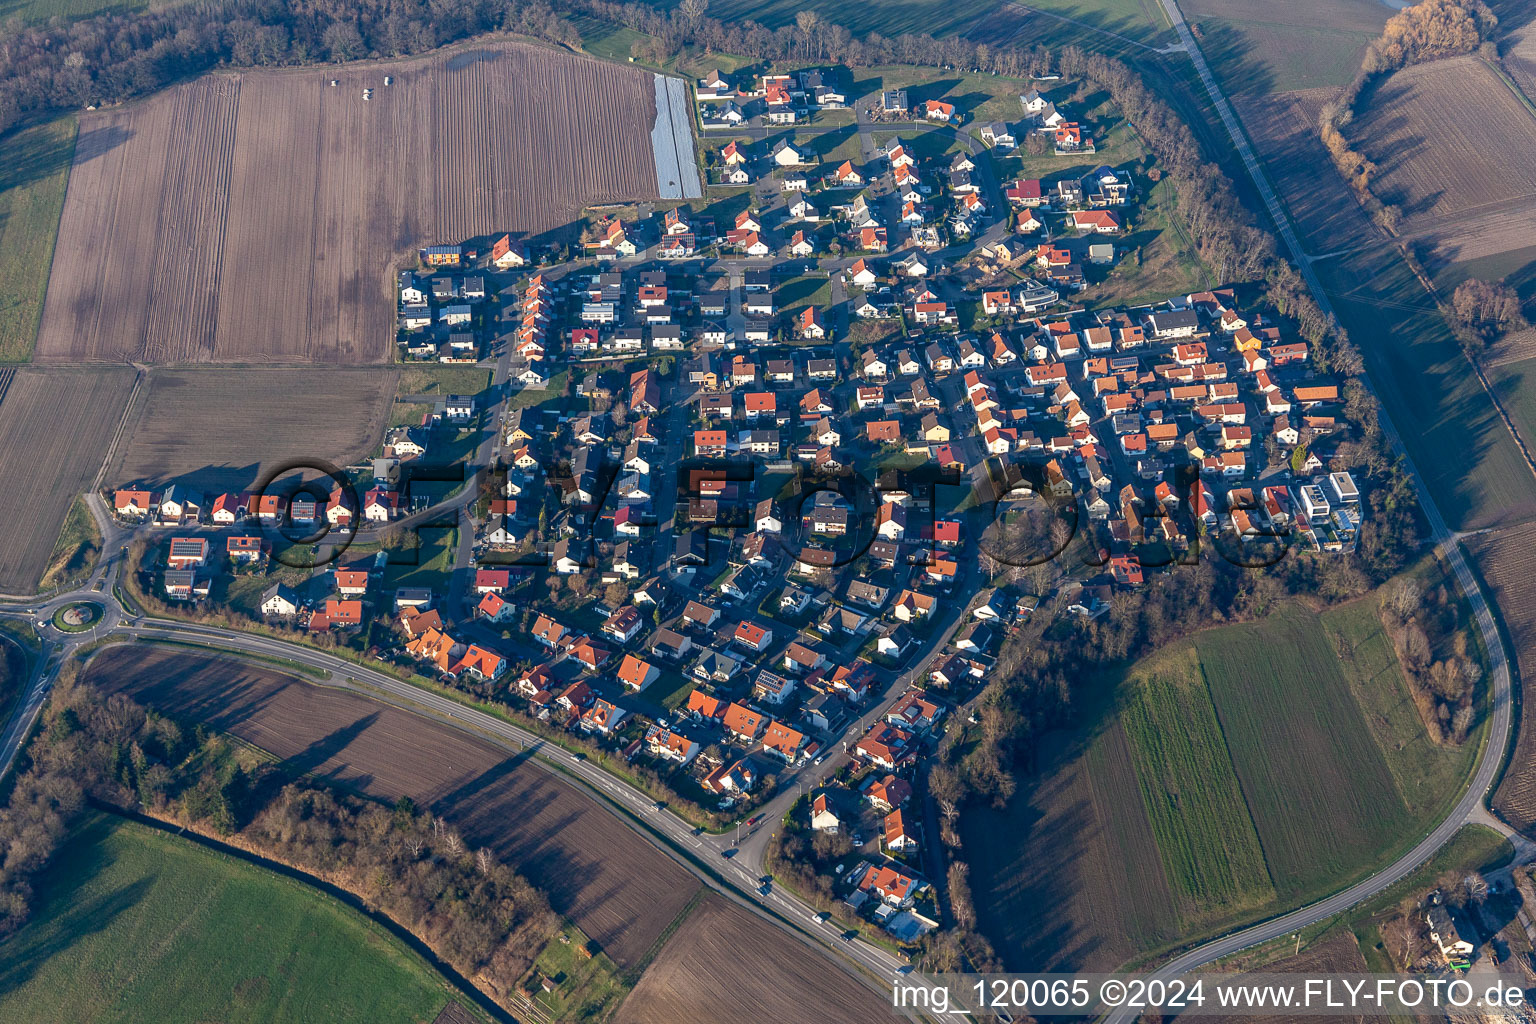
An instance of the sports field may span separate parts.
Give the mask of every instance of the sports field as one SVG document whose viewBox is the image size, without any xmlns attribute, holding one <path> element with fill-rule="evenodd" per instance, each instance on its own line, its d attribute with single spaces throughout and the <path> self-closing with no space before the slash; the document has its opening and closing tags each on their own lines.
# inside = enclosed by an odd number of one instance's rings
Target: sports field
<svg viewBox="0 0 1536 1024">
<path fill-rule="evenodd" d="M 1307 902 L 1370 870 L 1453 800 L 1475 753 L 1477 736 L 1458 749 L 1430 744 L 1380 624 L 1373 595 L 1319 614 L 1290 603 L 1259 622 L 1208 630 L 1139 662 L 1122 675 L 1088 687 L 1078 700 L 1081 729 L 1040 738 L 1040 776 L 1021 781 L 1020 795 L 1006 811 L 968 810 L 962 826 L 983 928 L 1011 970 L 1105 969 Z"/>
<path fill-rule="evenodd" d="M 0 1019 L 31 1024 L 78 1024 L 83 1021 L 112 1021 L 118 1024 L 269 1024 L 273 1022 L 408 1024 L 429 1021 L 451 1000 L 465 1001 L 428 964 L 382 928 L 311 887 L 147 827 L 105 815 L 91 815 L 64 845 L 38 883 L 38 904 L 31 922 L 5 943 L 0 961 Z M 472 1011 L 463 1019 L 486 1020 Z"/>
</svg>

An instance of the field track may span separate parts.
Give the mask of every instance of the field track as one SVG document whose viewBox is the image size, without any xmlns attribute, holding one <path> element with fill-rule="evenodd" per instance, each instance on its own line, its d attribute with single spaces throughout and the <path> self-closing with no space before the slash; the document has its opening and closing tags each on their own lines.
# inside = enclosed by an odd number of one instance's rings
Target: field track
<svg viewBox="0 0 1536 1024">
<path fill-rule="evenodd" d="M 97 472 L 130 392 L 135 373 L 127 367 L 93 369 L 14 369 L 0 406 L 0 482 L 0 521 L 7 525 L 4 544 L 0 544 L 0 593 L 32 592 L 39 581 L 73 499 L 89 487 Z"/>
<path fill-rule="evenodd" d="M 877 1024 L 907 1019 L 891 1009 L 886 1000 L 861 982 L 828 965 L 822 957 L 755 916 L 712 893 L 700 902 L 656 957 L 614 1017 L 615 1024 L 747 1024 L 764 1020 L 782 1024 L 826 1024 L 830 1022 Z M 744 969 L 732 970 L 729 962 L 745 953 Z"/>
<path fill-rule="evenodd" d="M 364 364 L 393 358 L 392 268 L 414 261 L 417 246 L 508 230 L 534 236 L 568 227 L 585 204 L 657 197 L 656 167 L 649 139 L 656 112 L 653 75 L 530 44 L 496 43 L 391 64 L 207 75 L 123 108 L 83 115 L 36 352 L 39 361 L 235 362 Z"/>
<path fill-rule="evenodd" d="M 106 691 L 121 691 L 168 714 L 198 721 L 228 732 L 285 760 L 286 767 L 390 801 L 405 795 L 457 825 L 473 845 L 486 845 L 548 895 L 554 909 L 570 918 L 623 967 L 635 963 L 679 914 L 698 888 L 698 882 L 590 798 L 545 772 L 464 733 L 352 694 L 314 687 L 277 673 L 232 660 L 205 657 L 179 649 L 140 645 L 108 648 L 91 663 L 86 678 Z"/>
<path fill-rule="evenodd" d="M 367 457 L 382 439 L 399 372 L 391 368 L 240 368 L 191 367 L 152 369 L 103 482 L 113 486 L 142 483 L 155 488 L 178 480 L 205 491 L 248 489 L 257 484 L 261 474 L 288 460 L 316 460 L 342 467 Z"/>
</svg>

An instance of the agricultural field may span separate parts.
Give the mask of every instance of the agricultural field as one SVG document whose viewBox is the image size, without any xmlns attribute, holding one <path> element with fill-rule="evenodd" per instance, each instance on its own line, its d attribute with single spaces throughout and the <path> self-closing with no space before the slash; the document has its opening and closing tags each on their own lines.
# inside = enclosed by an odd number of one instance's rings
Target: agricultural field
<svg viewBox="0 0 1536 1024">
<path fill-rule="evenodd" d="M 121 691 L 168 714 L 223 730 L 281 759 L 285 767 L 386 800 L 407 796 L 455 824 L 475 846 L 485 845 L 547 895 L 554 910 L 575 922 L 621 969 L 635 964 L 665 931 L 698 889 L 698 883 L 596 802 L 543 769 L 453 729 L 349 693 L 320 688 L 271 670 L 232 660 L 204 657 L 179 649 L 140 645 L 107 648 L 92 661 L 85 678 L 105 690 Z"/>
<path fill-rule="evenodd" d="M 70 19 L 86 17 L 105 11 L 126 12 L 147 7 L 145 0 L 0 0 L 0 24 L 16 17 L 25 23 L 45 22 L 55 17 Z"/>
<path fill-rule="evenodd" d="M 1343 249 L 1378 239 L 1379 235 L 1342 179 L 1336 174 L 1319 173 L 1331 167 L 1331 160 L 1318 135 L 1318 117 L 1322 107 L 1335 94 L 1333 89 L 1321 88 L 1283 92 L 1261 97 L 1237 95 L 1231 99 L 1265 167 L 1265 172 L 1282 198 L 1305 249 L 1315 255 Z"/>
<path fill-rule="evenodd" d="M 1155 58 L 1158 47 L 1175 41 L 1174 33 L 1158 12 L 1156 0 L 1147 0 L 1145 14 L 1117 15 L 1105 13 L 1142 5 L 1134 0 L 1044 0 L 1036 5 L 1003 1 L 993 12 L 965 27 L 961 34 L 969 40 L 994 46 L 1036 47 L 1055 48 L 1072 45 L 1126 59 Z"/>
<path fill-rule="evenodd" d="M 616 1024 L 717 1024 L 728 1021 L 771 1020 L 781 1024 L 822 1024 L 827 1021 L 890 1022 L 906 1019 L 891 1009 L 889 999 L 849 974 L 832 966 L 821 954 L 753 914 L 712 893 L 703 898 L 653 960 L 613 1019 Z M 734 971 L 722 968 L 721 955 L 724 950 L 751 950 L 751 970 Z"/>
<path fill-rule="evenodd" d="M 178 480 L 208 492 L 255 487 L 262 475 L 291 460 L 323 461 L 340 467 L 366 458 L 380 445 L 398 383 L 395 369 L 289 368 L 243 368 L 236 370 L 193 367 L 151 370 L 104 482 L 116 486 L 140 481 L 154 488 Z"/>
<path fill-rule="evenodd" d="M 1477 751 L 1475 743 L 1442 746 L 1435 743 L 1426 732 L 1390 640 L 1382 624 L 1378 595 L 1370 594 L 1354 601 L 1331 608 L 1321 615 L 1322 626 L 1341 663 L 1341 669 L 1366 725 L 1381 752 L 1398 794 L 1414 818 L 1431 818 L 1448 806 L 1474 766 Z M 1442 585 L 1443 577 L 1425 585 Z"/>
<path fill-rule="evenodd" d="M 91 814 L 59 850 L 37 886 L 38 903 L 31 922 L 6 942 L 6 955 L 0 963 L 0 1018 L 37 1024 L 108 1020 L 131 1024 L 193 1024 L 213 1020 L 239 1024 L 273 1021 L 408 1024 L 429 1020 L 451 1001 L 467 1002 L 423 960 L 377 924 L 311 887 L 148 827 L 102 814 Z M 483 1022 L 481 1013 L 464 1011 L 463 1021 Z"/>
<path fill-rule="evenodd" d="M 1522 441 L 1529 447 L 1536 442 L 1536 358 L 1528 358 L 1486 366 L 1485 371 L 1494 392 Z"/>
<path fill-rule="evenodd" d="M 1520 701 L 1523 709 L 1536 708 L 1536 558 L 1536 524 L 1527 524 L 1465 539 L 1464 546 L 1473 559 L 1482 582 L 1490 588 L 1506 642 L 1513 651 L 1521 693 Z M 1493 806 L 1514 826 L 1527 831 L 1536 825 L 1536 728 L 1528 711 L 1520 715 L 1517 741 L 1511 761 L 1494 795 Z"/>
<path fill-rule="evenodd" d="M 960 823 L 982 932 L 991 940 L 1008 970 L 1111 970 L 1145 950 L 1169 946 L 1184 932 L 1179 903 L 1166 876 L 1145 807 L 1129 742 L 1119 723 L 1111 721 L 1086 740 L 1064 733 L 1043 737 L 1038 754 L 1044 769 L 1004 811 L 984 806 L 968 810 Z M 1056 908 L 1047 916 L 1034 912 L 1045 907 Z"/>
<path fill-rule="evenodd" d="M 1370 970 L 1354 936 L 1347 929 L 1335 928 L 1321 938 L 1300 943 L 1303 948 L 1293 953 L 1293 947 L 1288 941 L 1282 950 L 1266 950 L 1270 956 L 1249 956 L 1241 959 L 1239 964 L 1223 964 L 1232 968 L 1247 971 L 1261 970 L 1266 973 L 1290 973 L 1312 975 L 1339 973 L 1366 973 Z M 1207 1024 L 1293 1024 L 1307 1024 L 1308 1018 L 1301 1015 L 1281 1015 L 1229 1017 L 1212 1016 Z M 1354 1024 L 1388 1024 L 1390 1018 L 1357 1015 L 1349 1018 Z M 1209 973 L 1218 974 L 1221 968 L 1211 968 Z M 1289 954 L 1276 956 L 1277 951 Z"/>
<path fill-rule="evenodd" d="M 1369 869 L 1455 797 L 1477 744 L 1443 750 L 1430 746 L 1380 625 L 1351 604 L 1318 616 L 1292 603 L 1257 623 L 1215 628 L 1139 662 L 1122 676 L 1091 682 L 1078 703 L 1087 719 L 1074 731 L 1041 737 L 1039 777 L 1021 781 L 1019 796 L 1004 810 L 968 810 L 962 824 L 982 926 L 1010 970 L 1107 969 L 1312 899 Z"/>
<path fill-rule="evenodd" d="M 1403 233 L 1433 248 L 1435 263 L 1450 263 L 1529 246 L 1536 229 L 1532 200 L 1536 197 L 1536 173 L 1527 157 L 1536 147 L 1536 116 L 1484 61 L 1471 56 L 1428 62 L 1399 71 L 1375 88 L 1349 132 L 1352 143 L 1379 165 L 1372 189 L 1385 201 L 1404 210 Z"/>
<path fill-rule="evenodd" d="M 388 64 L 208 75 L 124 107 L 83 116 L 60 227 L 59 248 L 37 343 L 37 358 L 54 361 L 382 363 L 394 356 L 393 268 L 415 263 L 417 246 L 509 230 L 536 237 L 569 228 L 587 204 L 657 197 L 657 179 L 649 132 L 656 115 L 654 77 L 644 72 L 531 45 L 500 43 Z"/>
<path fill-rule="evenodd" d="M 842 25 L 855 35 L 874 33 L 892 37 L 907 33 L 926 33 L 938 36 L 953 34 L 980 19 L 997 6 L 999 0 L 867 0 L 856 5 L 827 0 L 715 0 L 709 6 L 709 16 L 726 21 L 756 21 L 770 28 L 796 25 L 796 14 L 803 10 L 815 11 L 825 22 Z M 661 0 L 656 6 L 671 8 L 676 0 Z"/>
<path fill-rule="evenodd" d="M 1131 677 L 1131 690 L 1121 711 L 1121 723 L 1133 748 L 1142 797 L 1164 862 L 1164 870 L 1181 894 L 1197 906 L 1230 910 L 1258 906 L 1275 898 L 1260 843 L 1231 763 L 1194 646 L 1168 652 Z"/>
<path fill-rule="evenodd" d="M 1443 318 L 1429 304 L 1429 296 L 1393 249 L 1375 249 L 1313 264 L 1347 330 L 1364 355 L 1376 391 L 1401 431 L 1406 447 L 1452 529 L 1471 529 L 1521 522 L 1536 516 L 1536 480 Z"/>
<path fill-rule="evenodd" d="M 1194 640 L 1226 743 L 1261 841 L 1278 896 L 1286 903 L 1300 902 L 1358 872 L 1410 831 L 1411 817 L 1393 783 L 1384 758 L 1350 696 L 1337 654 L 1328 642 L 1317 617 L 1294 605 L 1259 622 L 1202 633 Z"/>
<path fill-rule="evenodd" d="M 1182 10 L 1224 92 L 1231 96 L 1259 97 L 1287 91 L 1320 88 L 1336 89 L 1348 83 L 1358 70 L 1365 47 L 1378 36 L 1393 10 L 1379 0 L 1292 0 L 1282 5 L 1261 0 L 1184 0 Z"/>
<path fill-rule="evenodd" d="M 0 361 L 23 361 L 30 357 L 40 321 L 75 141 L 76 121 L 72 116 L 54 122 L 23 129 L 0 141 Z M 0 0 L 0 21 L 4 21 L 4 2 Z"/>
<path fill-rule="evenodd" d="M 0 402 L 0 435 L 7 442 L 0 450 L 0 479 L 7 483 L 0 491 L 0 520 L 9 525 L 7 541 L 0 549 L 0 593 L 33 592 L 47 567 L 74 499 L 90 488 L 115 434 L 133 386 L 134 372 L 126 367 L 94 369 L 54 369 L 45 373 L 31 368 L 17 369 Z"/>
</svg>

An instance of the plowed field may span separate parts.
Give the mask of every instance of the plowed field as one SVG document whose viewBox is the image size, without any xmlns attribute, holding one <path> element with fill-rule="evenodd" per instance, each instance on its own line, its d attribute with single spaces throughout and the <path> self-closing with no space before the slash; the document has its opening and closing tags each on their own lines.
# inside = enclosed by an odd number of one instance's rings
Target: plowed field
<svg viewBox="0 0 1536 1024">
<path fill-rule="evenodd" d="M 753 915 L 712 893 L 698 905 L 648 968 L 615 1017 L 615 1024 L 756 1024 L 765 1020 L 783 1024 L 826 1024 L 832 1022 L 879 1024 L 906 1019 L 892 1010 L 888 1000 L 854 978 L 828 964 L 822 956 Z M 742 970 L 731 970 L 730 961 L 744 954 Z"/>
<path fill-rule="evenodd" d="M 1396 73 L 1378 88 L 1354 127 L 1349 130 L 1350 138 L 1379 166 L 1374 188 L 1384 201 L 1400 205 L 1405 215 L 1404 232 L 1434 244 L 1437 258 L 1446 262 L 1471 259 L 1526 246 L 1536 234 L 1536 213 L 1532 212 L 1536 175 L 1528 156 L 1536 146 L 1536 119 L 1488 66 L 1473 56 L 1419 64 Z"/>
<path fill-rule="evenodd" d="M 152 707 L 226 731 L 283 759 L 286 766 L 390 801 L 405 795 L 457 825 L 474 845 L 486 845 L 547 894 L 554 909 L 570 918 L 623 967 L 635 962 L 656 940 L 690 900 L 699 883 L 590 798 L 542 770 L 460 732 L 353 694 L 325 689 L 238 661 L 206 657 L 181 650 L 142 645 L 107 648 L 91 664 L 86 679 L 104 690 L 125 692 Z"/>
<path fill-rule="evenodd" d="M 565 227 L 586 204 L 656 197 L 657 181 L 650 141 L 655 105 L 653 75 L 527 44 L 501 43 L 394 64 L 208 75 L 122 109 L 83 115 L 36 352 L 41 361 L 379 363 L 392 358 L 394 306 L 390 268 L 414 261 L 416 247 L 507 230 L 534 235 Z"/>
<path fill-rule="evenodd" d="M 36 587 L 60 533 L 61 525 L 75 497 L 90 488 L 115 432 L 132 387 L 134 372 L 126 367 L 85 370 L 35 370 L 27 367 L 16 371 L 0 403 L 0 518 L 7 528 L 0 549 L 0 593 L 32 592 Z"/>
<path fill-rule="evenodd" d="M 344 466 L 367 457 L 382 438 L 398 375 L 393 369 L 188 368 L 152 370 L 104 482 L 117 487 L 137 482 L 156 488 L 178 481 L 208 492 L 252 488 L 264 472 L 295 459 Z"/>
</svg>

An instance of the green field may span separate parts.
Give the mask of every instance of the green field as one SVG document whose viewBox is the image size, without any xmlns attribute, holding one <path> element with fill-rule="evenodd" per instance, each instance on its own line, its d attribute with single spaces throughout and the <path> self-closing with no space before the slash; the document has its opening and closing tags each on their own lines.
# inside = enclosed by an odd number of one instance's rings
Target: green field
<svg viewBox="0 0 1536 1024">
<path fill-rule="evenodd" d="M 841 25 L 857 36 L 875 32 L 890 37 L 908 33 L 922 33 L 941 36 L 965 31 L 998 5 L 998 0 L 865 0 L 855 5 L 836 0 L 713 0 L 708 9 L 709 16 L 726 22 L 752 20 L 771 28 L 795 25 L 797 12 L 811 9 L 827 22 Z M 675 0 L 660 0 L 654 5 L 665 8 L 675 7 Z"/>
<path fill-rule="evenodd" d="M 1285 901 L 1299 901 L 1336 886 L 1411 833 L 1411 816 L 1398 794 L 1382 752 L 1367 729 L 1318 617 L 1292 604 L 1256 624 L 1237 625 L 1200 634 L 1195 643 L 1231 758 L 1260 837 L 1277 893 Z"/>
<path fill-rule="evenodd" d="M 1319 87 L 1342 87 L 1358 71 L 1365 46 L 1380 34 L 1392 11 L 1379 0 L 1295 0 L 1281 5 L 1262 0 L 1185 0 L 1182 9 L 1225 92 L 1259 95 Z"/>
<path fill-rule="evenodd" d="M 142 9 L 148 6 L 147 2 L 111 0 L 0 0 L 0 23 L 16 17 L 27 23 L 43 22 L 55 17 L 70 19 L 85 17 L 106 11 L 123 12 Z"/>
<path fill-rule="evenodd" d="M 1079 301 L 1093 308 L 1120 308 L 1159 301 L 1211 287 L 1213 280 L 1188 239 L 1177 211 L 1177 202 L 1171 181 L 1165 179 L 1148 190 L 1143 204 L 1126 212 L 1131 231 L 1124 236 L 1104 239 L 1116 245 L 1116 261 L 1103 280 L 1092 283 L 1080 293 Z"/>
<path fill-rule="evenodd" d="M 1388 636 L 1383 629 L 1377 599 L 1374 595 L 1327 610 L 1320 619 L 1330 642 L 1340 659 L 1343 675 L 1381 752 L 1400 798 L 1416 820 L 1434 817 L 1447 805 L 1474 765 L 1478 747 L 1474 741 L 1457 747 L 1436 745 L 1426 733 Z"/>
<path fill-rule="evenodd" d="M 430 966 L 377 925 L 312 888 L 147 827 L 103 815 L 91 815 L 64 845 L 40 880 L 33 920 L 0 948 L 0 1019 L 38 1024 L 90 1021 L 155 1024 L 305 1022 L 324 1024 L 347 1021 L 410 1024 L 431 1020 L 456 993 Z"/>
<path fill-rule="evenodd" d="M 813 306 L 819 309 L 825 314 L 831 306 L 831 287 L 829 278 L 823 275 L 793 277 L 776 287 L 774 295 L 776 305 L 782 314 L 795 314 L 807 307 Z"/>
<path fill-rule="evenodd" d="M 1134 751 L 1140 789 L 1164 865 L 1165 874 L 1196 907 L 1227 910 L 1262 905 L 1275 897 L 1258 838 L 1228 753 L 1193 646 L 1166 653 L 1131 677 L 1131 691 L 1120 713 L 1122 725 Z"/>
<path fill-rule="evenodd" d="M 0 361 L 25 361 L 30 357 L 41 316 L 78 125 L 72 116 L 20 131 L 0 140 Z"/>
<path fill-rule="evenodd" d="M 1019 795 L 1004 811 L 968 808 L 962 826 L 984 930 L 1012 970 L 1109 969 L 1315 899 L 1347 884 L 1407 846 L 1456 798 L 1480 746 L 1478 733 L 1459 749 L 1430 744 L 1376 613 L 1377 594 L 1318 614 L 1291 602 L 1257 622 L 1209 629 L 1101 681 L 1084 681 L 1076 695 L 1080 729 L 1039 738 L 1039 777 L 1020 778 Z"/>
<path fill-rule="evenodd" d="M 1536 357 L 1509 363 L 1487 366 L 1485 372 L 1494 391 L 1507 414 L 1527 446 L 1536 445 Z"/>
</svg>

